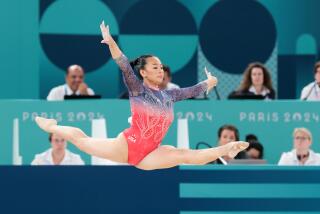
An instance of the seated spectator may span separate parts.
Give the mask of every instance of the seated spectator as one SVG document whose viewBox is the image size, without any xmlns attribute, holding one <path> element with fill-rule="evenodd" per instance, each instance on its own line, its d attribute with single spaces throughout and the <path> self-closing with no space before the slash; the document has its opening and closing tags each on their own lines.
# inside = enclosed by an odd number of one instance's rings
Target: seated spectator
<svg viewBox="0 0 320 214">
<path fill-rule="evenodd" d="M 164 77 L 162 84 L 160 85 L 160 89 L 165 90 L 165 89 L 169 89 L 180 88 L 178 85 L 171 82 L 172 80 L 171 71 L 169 67 L 165 65 L 163 65 Z"/>
<path fill-rule="evenodd" d="M 245 141 L 250 143 L 253 142 L 257 142 L 258 141 L 258 137 L 256 135 L 252 134 L 247 134 L 245 138 Z"/>
<path fill-rule="evenodd" d="M 47 100 L 50 101 L 64 100 L 64 96 L 67 95 L 94 95 L 94 91 L 90 88 L 87 85 L 84 81 L 84 71 L 82 67 L 78 65 L 72 65 L 68 67 L 65 80 L 66 84 L 58 86 L 52 89 L 47 97 Z"/>
<path fill-rule="evenodd" d="M 32 165 L 84 165 L 83 161 L 79 155 L 73 153 L 66 149 L 66 140 L 62 138 L 55 134 L 50 134 L 49 136 L 49 140 L 51 144 L 51 148 L 44 152 L 40 154 L 35 155 L 35 157 L 31 164 Z"/>
<path fill-rule="evenodd" d="M 264 148 L 263 146 L 260 142 L 256 141 L 251 141 L 248 148 L 246 150 L 246 154 L 248 159 L 263 159 L 264 152 Z"/>
<path fill-rule="evenodd" d="M 266 67 L 262 64 L 257 62 L 249 64 L 249 65 L 244 73 L 243 79 L 239 88 L 239 89 L 231 93 L 228 97 L 228 99 L 275 99 L 275 91 L 273 88 L 271 79 L 270 74 Z"/>
<path fill-rule="evenodd" d="M 306 100 L 319 101 L 320 99 L 320 61 L 316 63 L 314 69 L 314 79 L 316 80 L 310 83 L 302 89 L 300 100 Z"/>
<path fill-rule="evenodd" d="M 289 152 L 284 152 L 281 156 L 280 161 L 279 159 L 278 165 L 320 165 L 320 154 L 313 151 L 310 148 L 312 144 L 312 135 L 310 131 L 308 129 L 304 128 L 296 128 L 293 133 L 293 143 L 294 149 Z"/>
<path fill-rule="evenodd" d="M 218 144 L 219 146 L 224 145 L 230 142 L 237 141 L 239 141 L 239 132 L 238 130 L 235 126 L 227 124 L 220 127 L 218 131 Z M 243 151 L 239 153 L 238 154 L 235 158 L 236 159 L 242 159 L 246 158 L 246 153 Z M 231 158 L 227 156 L 221 157 L 227 161 Z M 217 164 L 222 164 L 222 163 L 218 158 L 216 161 Z"/>
<path fill-rule="evenodd" d="M 239 141 L 239 133 L 238 129 L 235 126 L 227 124 L 222 126 L 221 126 L 218 131 L 218 144 L 219 146 L 224 145 L 230 142 Z M 196 149 L 199 149 L 203 147 L 209 148 L 213 148 L 212 147 L 210 144 L 203 141 L 199 142 L 198 142 L 196 146 Z M 235 158 L 236 159 L 245 159 L 247 158 L 246 153 L 247 152 L 243 151 L 239 153 L 238 154 Z M 208 164 L 224 164 L 220 161 L 222 160 L 217 159 L 217 160 L 210 163 Z M 225 156 L 221 158 L 225 159 L 223 160 L 229 161 L 231 157 Z"/>
</svg>

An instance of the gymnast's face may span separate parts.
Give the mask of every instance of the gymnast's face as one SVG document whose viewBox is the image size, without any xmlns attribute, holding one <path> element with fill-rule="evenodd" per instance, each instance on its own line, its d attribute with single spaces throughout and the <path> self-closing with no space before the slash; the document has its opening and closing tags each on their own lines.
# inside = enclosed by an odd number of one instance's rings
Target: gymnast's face
<svg viewBox="0 0 320 214">
<path fill-rule="evenodd" d="M 221 132 L 221 135 L 219 139 L 219 145 L 224 145 L 230 142 L 236 141 L 236 135 L 234 131 L 233 130 L 225 129 Z"/>
<path fill-rule="evenodd" d="M 146 63 L 147 62 L 143 69 L 140 70 L 140 74 L 141 74 L 144 80 L 152 84 L 159 86 L 162 82 L 164 77 L 164 73 L 162 64 L 159 58 L 155 57 L 150 57 L 146 59 Z"/>
<path fill-rule="evenodd" d="M 262 69 L 258 67 L 254 67 L 253 69 L 252 67 L 251 74 L 252 85 L 255 86 L 262 86 L 264 81 L 263 71 Z"/>
<path fill-rule="evenodd" d="M 52 134 L 51 141 L 51 145 L 52 149 L 56 151 L 59 150 L 64 150 L 66 147 L 66 140 L 63 138 L 55 134 Z"/>
<path fill-rule="evenodd" d="M 83 83 L 84 77 L 84 72 L 81 66 L 75 65 L 69 66 L 66 78 L 66 81 L 68 85 L 71 89 L 72 91 L 76 92 L 78 89 L 80 84 Z"/>
</svg>

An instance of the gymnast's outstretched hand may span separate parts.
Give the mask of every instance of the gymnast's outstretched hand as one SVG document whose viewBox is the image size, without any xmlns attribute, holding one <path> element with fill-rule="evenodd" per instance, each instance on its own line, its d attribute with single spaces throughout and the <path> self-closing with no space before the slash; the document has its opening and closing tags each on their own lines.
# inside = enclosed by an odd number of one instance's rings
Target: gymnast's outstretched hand
<svg viewBox="0 0 320 214">
<path fill-rule="evenodd" d="M 218 82 L 218 79 L 214 76 L 211 75 L 211 72 L 208 72 L 207 68 L 205 66 L 204 70 L 206 74 L 207 78 L 208 79 L 204 81 L 206 81 L 208 86 L 207 91 L 207 95 L 211 89 L 212 91 L 212 88 L 216 86 Z"/>
<path fill-rule="evenodd" d="M 100 29 L 102 34 L 103 40 L 102 39 L 101 43 L 106 44 L 109 46 L 109 49 L 113 59 L 115 59 L 119 58 L 122 54 L 121 50 L 120 49 L 116 43 L 113 39 L 110 33 L 109 29 L 109 25 L 105 26 L 105 24 L 103 20 L 102 23 L 100 25 Z"/>
<path fill-rule="evenodd" d="M 109 30 L 109 25 L 105 26 L 105 24 L 103 20 L 102 23 L 100 25 L 100 29 L 102 34 L 103 40 L 100 42 L 108 45 L 109 45 L 112 40 L 113 40 Z"/>
</svg>

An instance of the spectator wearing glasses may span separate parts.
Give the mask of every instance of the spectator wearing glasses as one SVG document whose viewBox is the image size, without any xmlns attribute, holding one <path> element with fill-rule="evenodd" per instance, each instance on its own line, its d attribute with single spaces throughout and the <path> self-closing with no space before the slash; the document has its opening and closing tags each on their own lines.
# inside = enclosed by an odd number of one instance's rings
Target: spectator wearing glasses
<svg viewBox="0 0 320 214">
<path fill-rule="evenodd" d="M 85 73 L 84 74 L 84 69 L 79 65 L 72 65 L 68 67 L 65 79 L 66 83 L 62 85 L 52 88 L 47 97 L 48 102 L 49 101 L 53 101 L 64 100 L 64 96 L 67 95 L 94 95 L 94 91 L 90 88 L 87 85 L 84 81 Z"/>
<path fill-rule="evenodd" d="M 278 163 L 278 165 L 320 165 L 320 154 L 313 151 L 310 148 L 312 144 L 312 135 L 310 131 L 308 129 L 304 128 L 295 128 L 293 134 L 293 145 L 294 147 L 292 151 L 283 153 Z"/>
</svg>

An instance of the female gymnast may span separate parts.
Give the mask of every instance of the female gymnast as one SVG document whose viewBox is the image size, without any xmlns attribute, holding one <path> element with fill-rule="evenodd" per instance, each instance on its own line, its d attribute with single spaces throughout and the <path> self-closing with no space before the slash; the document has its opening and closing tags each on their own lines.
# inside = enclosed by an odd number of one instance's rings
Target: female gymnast
<svg viewBox="0 0 320 214">
<path fill-rule="evenodd" d="M 207 80 L 201 82 L 194 86 L 180 89 L 163 90 L 159 90 L 159 86 L 163 79 L 164 74 L 161 62 L 158 57 L 150 55 L 144 55 L 139 57 L 130 64 L 127 58 L 121 51 L 109 32 L 109 27 L 102 22 L 100 26 L 103 38 L 102 43 L 108 45 L 112 56 L 122 71 L 124 81 L 128 89 L 129 93 L 132 116 L 132 123 L 130 128 L 126 129 L 115 138 L 111 139 L 103 139 L 91 138 L 78 128 L 58 125 L 56 120 L 37 117 L 34 119 L 40 128 L 47 132 L 59 135 L 73 144 L 81 150 L 89 154 L 121 163 L 128 163 L 140 169 L 149 170 L 168 168 L 176 166 L 180 164 L 189 164 L 202 165 L 213 161 L 222 156 L 228 155 L 232 158 L 239 152 L 247 148 L 249 143 L 240 141 L 229 143 L 220 147 L 199 150 L 183 149 L 167 145 L 160 145 L 169 127 L 173 120 L 173 103 L 178 101 L 197 96 L 213 88 L 217 83 L 217 79 L 214 77 L 205 69 Z M 142 81 L 135 75 L 134 70 L 141 76 Z"/>
</svg>

